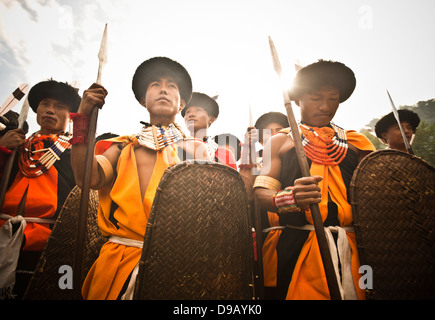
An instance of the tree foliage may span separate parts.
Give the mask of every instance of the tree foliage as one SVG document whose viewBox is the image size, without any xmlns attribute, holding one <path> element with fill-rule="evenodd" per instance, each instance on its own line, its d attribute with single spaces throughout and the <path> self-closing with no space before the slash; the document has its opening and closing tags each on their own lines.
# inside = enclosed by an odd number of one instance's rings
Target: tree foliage
<svg viewBox="0 0 435 320">
<path fill-rule="evenodd" d="M 435 99 L 425 101 L 421 101 L 412 106 L 400 106 L 399 109 L 406 109 L 411 110 L 417 113 L 421 120 L 420 124 L 418 127 L 412 146 L 415 155 L 423 159 L 433 166 L 435 166 Z M 374 128 L 379 118 L 376 118 L 371 120 L 367 126 L 368 129 L 361 129 L 360 133 L 364 134 L 373 144 L 377 150 L 384 149 L 388 147 L 379 140 L 374 133 Z"/>
</svg>

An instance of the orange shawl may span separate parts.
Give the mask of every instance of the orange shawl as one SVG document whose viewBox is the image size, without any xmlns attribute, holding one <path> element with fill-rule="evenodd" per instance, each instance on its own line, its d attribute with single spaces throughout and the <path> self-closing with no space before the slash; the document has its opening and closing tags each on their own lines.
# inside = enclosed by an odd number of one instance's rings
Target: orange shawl
<svg viewBox="0 0 435 320">
<path fill-rule="evenodd" d="M 312 299 L 316 300 L 323 299 L 330 299 L 329 291 L 327 285 L 323 264 L 317 242 L 315 231 L 311 231 L 300 253 L 298 260 L 294 269 L 291 282 L 288 290 L 286 299 Z M 353 220 L 352 215 L 352 210 L 347 198 L 347 191 L 342 178 L 340 170 L 338 165 L 328 166 L 317 164 L 313 162 L 310 169 L 311 175 L 319 175 L 324 178 L 319 184 L 322 194 L 322 200 L 319 206 L 323 222 L 327 218 L 328 212 L 327 208 L 328 202 L 328 197 L 337 204 L 338 210 L 338 218 L 341 226 L 351 225 Z M 264 243 L 263 248 L 263 253 L 265 286 L 276 286 L 277 255 L 275 249 L 282 231 L 273 229 L 269 234 Z M 357 290 L 358 299 L 364 299 L 365 295 L 358 285 L 359 275 L 358 271 L 360 264 L 356 245 L 356 241 L 354 233 L 347 233 L 352 253 L 351 262 L 351 266 L 354 283 Z M 361 150 L 369 150 L 374 151 L 374 147 L 366 137 L 354 131 L 346 131 L 348 143 Z M 313 225 L 311 214 L 308 210 L 306 214 L 307 221 Z M 276 219 L 273 219 L 271 226 L 277 225 Z"/>
<path fill-rule="evenodd" d="M 153 172 L 143 200 L 140 193 L 139 180 L 134 149 L 134 143 L 129 143 L 122 151 L 117 164 L 117 176 L 113 185 L 102 188 L 99 192 L 100 201 L 98 215 L 98 221 L 101 232 L 105 236 L 112 235 L 135 240 L 143 241 L 147 223 L 156 190 L 165 169 L 171 165 L 179 161 L 175 145 L 169 146 L 158 152 Z M 83 299 L 96 300 L 112 300 L 117 299 L 120 292 L 128 277 L 141 258 L 142 249 L 113 243 L 109 241 L 103 245 L 98 258 L 90 270 L 85 280 L 82 290 Z M 112 142 L 124 142 L 125 136 L 101 142 L 100 146 L 96 146 L 96 154 L 101 154 Z M 118 209 L 111 213 L 111 209 L 115 203 Z M 117 221 L 115 226 L 113 220 Z"/>
</svg>

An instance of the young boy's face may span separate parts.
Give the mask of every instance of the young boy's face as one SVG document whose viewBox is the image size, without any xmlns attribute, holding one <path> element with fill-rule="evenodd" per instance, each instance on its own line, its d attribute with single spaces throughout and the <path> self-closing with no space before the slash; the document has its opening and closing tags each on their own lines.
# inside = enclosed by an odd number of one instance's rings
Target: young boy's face
<svg viewBox="0 0 435 320">
<path fill-rule="evenodd" d="M 202 107 L 198 106 L 190 106 L 186 111 L 184 119 L 188 129 L 191 132 L 195 132 L 202 129 L 206 129 L 214 122 L 215 118 L 209 115 L 207 111 Z"/>
<path fill-rule="evenodd" d="M 141 100 L 141 104 L 145 106 L 150 113 L 151 114 L 155 114 L 172 116 L 175 115 L 184 108 L 185 104 L 185 100 L 181 99 L 178 85 L 174 82 L 172 78 L 168 77 L 163 77 L 158 80 L 153 81 L 148 85 L 145 97 Z"/>
<path fill-rule="evenodd" d="M 405 148 L 405 146 L 400 129 L 398 124 L 394 124 L 389 127 L 387 131 L 382 134 L 382 140 L 383 142 L 388 144 L 391 149 L 397 149 L 401 150 Z M 405 122 L 401 122 L 402 127 L 404 131 L 406 137 L 409 142 L 415 132 L 414 132 L 413 128 L 408 122 L 404 121 Z"/>
<path fill-rule="evenodd" d="M 296 102 L 301 108 L 301 121 L 309 126 L 320 127 L 327 126 L 334 117 L 340 102 L 338 89 L 328 86 L 326 86 L 319 89 L 302 95 Z"/>
<path fill-rule="evenodd" d="M 56 99 L 46 98 L 41 100 L 38 106 L 37 111 L 37 122 L 40 126 L 40 133 L 45 135 L 50 134 L 58 134 L 64 132 L 69 122 L 69 105 L 63 102 Z"/>
</svg>

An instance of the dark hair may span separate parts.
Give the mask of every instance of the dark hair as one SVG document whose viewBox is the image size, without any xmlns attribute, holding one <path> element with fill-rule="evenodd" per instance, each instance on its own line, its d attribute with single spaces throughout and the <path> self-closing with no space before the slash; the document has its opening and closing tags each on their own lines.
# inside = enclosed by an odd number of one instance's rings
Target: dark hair
<svg viewBox="0 0 435 320">
<path fill-rule="evenodd" d="M 0 123 L 4 125 L 5 127 L 4 129 L 0 131 L 0 136 L 2 136 L 9 131 L 18 128 L 18 122 L 19 114 L 14 111 L 11 110 L 7 112 L 7 113 L 0 117 Z M 29 126 L 27 122 L 28 121 L 25 121 L 22 129 L 27 135 L 29 127 Z"/>
<path fill-rule="evenodd" d="M 299 70 L 295 77 L 293 85 L 289 92 L 290 97 L 292 100 L 296 100 L 304 94 L 322 87 L 328 85 L 338 89 L 340 97 L 340 103 L 344 102 L 350 97 L 354 90 L 356 85 L 356 80 L 353 71 L 342 63 L 332 61 L 320 60 L 317 62 L 309 65 Z"/>
<path fill-rule="evenodd" d="M 382 134 L 387 131 L 392 125 L 397 124 L 397 120 L 392 112 L 383 117 L 376 123 L 375 128 L 375 133 L 378 138 L 382 138 Z M 402 109 L 398 111 L 399 118 L 401 122 L 407 122 L 412 126 L 414 133 L 420 122 L 420 118 L 417 113 L 406 109 Z"/>
<path fill-rule="evenodd" d="M 35 113 L 37 112 L 37 109 L 41 100 L 48 98 L 56 99 L 63 102 L 69 106 L 70 112 L 77 112 L 81 99 L 77 89 L 66 83 L 59 82 L 52 79 L 48 79 L 50 80 L 40 82 L 31 88 L 28 95 L 28 101 L 30 106 Z"/>
<path fill-rule="evenodd" d="M 219 106 L 216 100 L 203 93 L 197 92 L 192 93 L 192 97 L 189 102 L 181 112 L 183 119 L 187 110 L 187 109 L 193 106 L 198 106 L 203 108 L 210 116 L 215 116 L 213 117 L 218 118 L 219 112 Z"/>
<path fill-rule="evenodd" d="M 165 57 L 155 57 L 145 61 L 137 67 L 132 80 L 132 89 L 137 100 L 140 101 L 141 98 L 145 96 L 149 84 L 153 81 L 157 80 L 162 77 L 172 77 L 179 88 L 181 98 L 188 104 L 192 94 L 192 82 L 190 76 L 185 68 L 177 62 Z"/>
<path fill-rule="evenodd" d="M 220 134 L 215 136 L 213 139 L 218 145 L 223 146 L 229 145 L 233 146 L 236 153 L 234 156 L 235 156 L 237 162 L 240 159 L 241 155 L 241 150 L 240 141 L 235 135 L 228 133 L 223 133 L 225 134 Z"/>
<path fill-rule="evenodd" d="M 257 130 L 258 128 L 259 134 L 259 140 L 262 144 L 263 140 L 263 131 L 267 125 L 271 124 L 272 123 L 276 123 L 280 124 L 283 128 L 285 128 L 289 127 L 289 124 L 287 116 L 282 113 L 278 112 L 268 112 L 259 117 L 254 125 Z"/>
</svg>

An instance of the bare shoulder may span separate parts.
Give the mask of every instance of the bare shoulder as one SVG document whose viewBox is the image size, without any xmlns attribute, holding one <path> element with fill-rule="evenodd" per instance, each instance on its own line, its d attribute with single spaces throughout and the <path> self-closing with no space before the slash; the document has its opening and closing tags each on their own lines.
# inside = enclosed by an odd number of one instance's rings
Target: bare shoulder
<svg viewBox="0 0 435 320">
<path fill-rule="evenodd" d="M 294 142 L 290 134 L 281 132 L 273 136 L 271 141 L 274 146 L 278 151 L 278 155 L 281 157 L 291 149 L 294 148 Z"/>
</svg>

